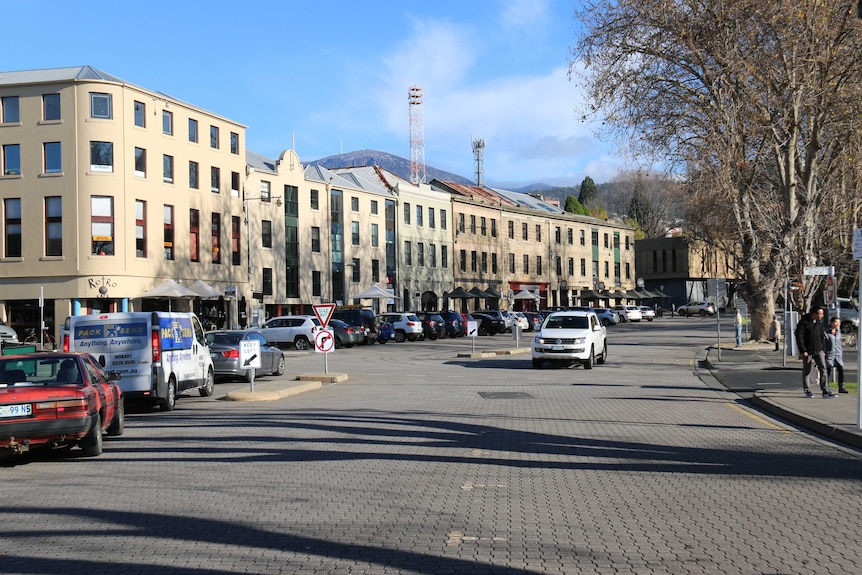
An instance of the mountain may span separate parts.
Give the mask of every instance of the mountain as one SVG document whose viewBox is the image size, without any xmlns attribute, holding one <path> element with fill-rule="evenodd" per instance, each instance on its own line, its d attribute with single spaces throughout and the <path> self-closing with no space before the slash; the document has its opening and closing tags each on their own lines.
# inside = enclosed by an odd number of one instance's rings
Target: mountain
<svg viewBox="0 0 862 575">
<path fill-rule="evenodd" d="M 410 164 L 409 160 L 396 155 L 380 151 L 367 149 L 328 156 L 320 159 L 307 162 L 308 164 L 319 165 L 328 169 L 371 166 L 375 165 L 388 171 L 408 181 L 410 180 Z M 473 181 L 458 175 L 426 165 L 426 178 L 429 182 L 433 179 L 444 181 L 451 181 L 463 184 L 473 184 Z"/>
</svg>

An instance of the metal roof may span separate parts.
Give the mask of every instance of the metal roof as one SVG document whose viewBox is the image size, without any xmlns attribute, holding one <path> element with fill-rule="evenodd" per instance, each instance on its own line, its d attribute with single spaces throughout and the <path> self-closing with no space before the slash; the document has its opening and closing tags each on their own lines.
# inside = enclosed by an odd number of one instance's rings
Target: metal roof
<svg viewBox="0 0 862 575">
<path fill-rule="evenodd" d="M 124 80 L 87 65 L 81 66 L 35 70 L 0 72 L 0 85 L 10 85 L 57 82 L 67 81 L 72 82 L 82 80 L 98 80 L 126 84 Z"/>
<path fill-rule="evenodd" d="M 305 167 L 304 171 L 306 179 L 319 182 L 325 184 L 329 183 L 334 187 L 338 189 L 343 188 L 360 189 L 372 193 L 385 196 L 394 196 L 394 193 L 380 185 L 358 177 L 354 174 L 340 174 L 316 164 L 312 164 Z"/>
<path fill-rule="evenodd" d="M 556 214 L 562 214 L 566 211 L 544 201 L 524 193 L 492 188 L 493 191 L 517 205 L 537 210 L 541 210 Z"/>
<path fill-rule="evenodd" d="M 275 174 L 277 173 L 277 161 L 248 150 L 246 150 L 246 163 L 252 168 L 259 171 L 266 171 Z"/>
</svg>

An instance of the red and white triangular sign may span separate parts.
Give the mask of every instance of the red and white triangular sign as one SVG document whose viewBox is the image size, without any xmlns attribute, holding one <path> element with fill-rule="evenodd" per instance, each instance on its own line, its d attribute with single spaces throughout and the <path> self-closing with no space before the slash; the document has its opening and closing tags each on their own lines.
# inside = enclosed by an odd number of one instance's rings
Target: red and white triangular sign
<svg viewBox="0 0 862 575">
<path fill-rule="evenodd" d="M 326 327 L 332 315 L 332 313 L 335 308 L 336 307 L 334 303 L 328 303 L 324 304 L 313 304 L 312 307 L 315 315 L 320 322 L 322 327 Z"/>
</svg>

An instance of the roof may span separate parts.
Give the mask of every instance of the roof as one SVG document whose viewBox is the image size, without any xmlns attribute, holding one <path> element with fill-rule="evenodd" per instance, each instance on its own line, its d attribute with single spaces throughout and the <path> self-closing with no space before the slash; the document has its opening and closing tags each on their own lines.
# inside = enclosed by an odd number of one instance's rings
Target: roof
<svg viewBox="0 0 862 575">
<path fill-rule="evenodd" d="M 124 80 L 87 65 L 70 67 L 4 72 L 0 72 L 0 85 L 8 85 L 42 83 L 69 81 L 70 82 L 84 80 L 96 80 L 126 84 Z"/>
<path fill-rule="evenodd" d="M 450 181 L 440 181 L 435 179 L 431 182 L 455 195 L 459 195 L 471 199 L 481 199 L 492 202 L 496 204 L 503 203 L 514 206 L 517 205 L 499 194 L 495 193 L 492 189 L 481 186 L 466 184 Z"/>
<path fill-rule="evenodd" d="M 351 173 L 339 173 L 316 164 L 305 166 L 304 173 L 307 180 L 320 182 L 324 184 L 330 184 L 337 189 L 341 188 L 360 189 L 367 192 L 385 196 L 394 196 L 393 192 L 380 185 Z"/>
<path fill-rule="evenodd" d="M 524 193 L 492 188 L 494 192 L 500 195 L 516 205 L 536 210 L 540 210 L 556 214 L 562 214 L 566 212 L 560 208 L 533 196 Z"/>
<path fill-rule="evenodd" d="M 274 174 L 277 173 L 277 162 L 260 154 L 246 150 L 246 162 L 253 170 L 270 172 Z"/>
</svg>

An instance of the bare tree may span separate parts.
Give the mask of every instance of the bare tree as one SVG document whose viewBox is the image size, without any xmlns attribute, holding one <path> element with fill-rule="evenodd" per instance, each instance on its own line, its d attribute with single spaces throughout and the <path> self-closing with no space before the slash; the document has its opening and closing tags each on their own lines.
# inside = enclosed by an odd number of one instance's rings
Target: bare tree
<svg viewBox="0 0 862 575">
<path fill-rule="evenodd" d="M 739 260 L 748 288 L 744 295 L 753 316 L 752 337 L 764 338 L 773 313 L 776 292 L 788 273 L 796 273 L 808 265 L 820 264 L 827 216 L 836 212 L 829 203 L 846 206 L 850 197 L 858 197 L 857 179 L 848 177 L 859 151 L 857 135 L 861 120 L 857 112 L 862 74 L 862 46 L 854 1 L 763 0 L 587 0 L 577 14 L 586 26 L 572 51 L 570 75 L 583 79 L 593 108 L 586 112 L 601 117 L 606 127 L 629 142 L 636 152 L 656 154 L 686 175 L 686 191 L 696 233 L 739 254 Z"/>
</svg>

